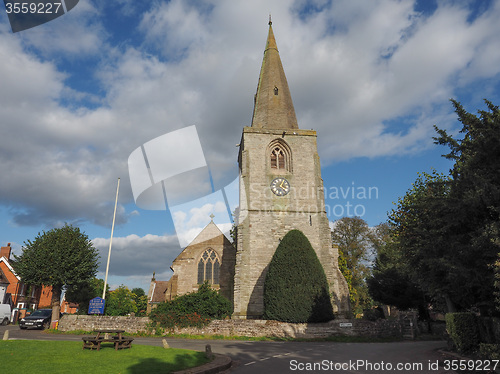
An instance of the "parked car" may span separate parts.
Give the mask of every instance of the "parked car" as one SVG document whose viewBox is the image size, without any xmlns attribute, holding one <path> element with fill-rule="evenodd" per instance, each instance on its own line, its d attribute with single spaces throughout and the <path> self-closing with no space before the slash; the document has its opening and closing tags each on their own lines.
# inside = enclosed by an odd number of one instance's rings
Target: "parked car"
<svg viewBox="0 0 500 374">
<path fill-rule="evenodd" d="M 11 314 L 11 308 L 10 304 L 0 304 L 0 324 L 2 325 L 6 325 L 10 322 Z"/>
<path fill-rule="evenodd" d="M 46 329 L 50 327 L 51 318 L 52 314 L 52 309 L 40 309 L 35 311 L 30 315 L 25 317 L 20 320 L 19 325 L 20 329 L 24 329 L 34 327 L 32 328 Z"/>
</svg>

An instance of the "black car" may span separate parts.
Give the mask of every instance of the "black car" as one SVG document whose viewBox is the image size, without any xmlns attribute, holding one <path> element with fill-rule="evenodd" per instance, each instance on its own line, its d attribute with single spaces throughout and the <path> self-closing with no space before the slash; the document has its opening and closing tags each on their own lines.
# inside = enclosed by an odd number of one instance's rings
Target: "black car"
<svg viewBox="0 0 500 374">
<path fill-rule="evenodd" d="M 20 320 L 19 325 L 20 329 L 24 329 L 33 327 L 34 328 L 45 329 L 50 327 L 51 318 L 52 314 L 52 309 L 40 309 L 35 311 L 30 315 L 25 317 Z"/>
</svg>

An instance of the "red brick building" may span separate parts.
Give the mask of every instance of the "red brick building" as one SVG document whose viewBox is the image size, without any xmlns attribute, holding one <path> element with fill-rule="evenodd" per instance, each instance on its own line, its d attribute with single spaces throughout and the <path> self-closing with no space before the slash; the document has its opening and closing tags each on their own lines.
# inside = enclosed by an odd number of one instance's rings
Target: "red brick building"
<svg viewBox="0 0 500 374">
<path fill-rule="evenodd" d="M 6 247 L 0 247 L 0 303 L 6 304 L 10 304 L 13 309 L 18 307 L 21 317 L 29 310 L 39 309 L 45 307 L 50 307 L 52 295 L 51 287 L 26 286 L 15 272 L 10 263 L 10 259 L 12 249 L 9 242 Z"/>
</svg>

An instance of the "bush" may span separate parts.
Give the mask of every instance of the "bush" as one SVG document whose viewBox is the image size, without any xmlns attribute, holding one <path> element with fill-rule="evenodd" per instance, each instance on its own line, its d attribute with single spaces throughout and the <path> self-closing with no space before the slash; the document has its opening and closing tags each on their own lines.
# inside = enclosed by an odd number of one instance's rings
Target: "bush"
<svg viewBox="0 0 500 374">
<path fill-rule="evenodd" d="M 378 307 L 377 308 L 367 309 L 366 308 L 363 312 L 363 319 L 370 321 L 375 321 L 379 319 L 384 319 L 385 317 L 382 308 Z"/>
<path fill-rule="evenodd" d="M 162 327 L 171 329 L 176 326 L 181 327 L 201 327 L 208 324 L 213 319 L 224 319 L 232 314 L 232 306 L 230 301 L 211 288 L 207 282 L 199 287 L 198 291 L 186 294 L 169 301 L 161 303 L 150 313 L 150 319 Z"/>
<path fill-rule="evenodd" d="M 498 344 L 489 344 L 481 343 L 479 347 L 480 355 L 482 359 L 489 360 L 500 360 L 500 345 Z"/>
<path fill-rule="evenodd" d="M 264 284 L 264 319 L 274 320 L 297 323 L 304 322 L 325 322 L 334 318 L 327 280 L 324 270 L 309 241 L 300 230 L 292 230 L 286 234 L 277 248 L 269 265 Z"/>
<path fill-rule="evenodd" d="M 469 353 L 478 349 L 479 343 L 479 330 L 476 316 L 472 313 L 449 313 L 445 315 L 446 323 L 446 327 L 456 349 L 461 353 Z"/>
</svg>

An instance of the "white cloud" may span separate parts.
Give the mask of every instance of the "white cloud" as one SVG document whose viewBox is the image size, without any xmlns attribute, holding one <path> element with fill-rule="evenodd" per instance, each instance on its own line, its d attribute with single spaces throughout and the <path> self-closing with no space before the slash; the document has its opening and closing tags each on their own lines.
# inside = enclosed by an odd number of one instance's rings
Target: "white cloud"
<svg viewBox="0 0 500 374">
<path fill-rule="evenodd" d="M 137 235 L 133 234 L 125 237 L 117 237 L 113 238 L 109 271 L 109 275 L 120 276 L 142 276 L 145 274 L 151 274 L 156 271 L 161 272 L 169 268 L 172 262 L 180 252 L 180 248 L 176 236 L 161 236 L 149 234 L 141 237 Z M 96 238 L 92 240 L 94 245 L 99 251 L 101 257 L 99 271 L 105 273 L 109 249 L 110 238 Z"/>
<path fill-rule="evenodd" d="M 189 125 L 196 125 L 207 162 L 211 166 L 216 190 L 231 182 L 237 176 L 236 161 L 242 127 L 250 124 L 253 103 L 267 30 L 267 13 L 271 9 L 276 38 L 293 97 L 300 128 L 316 128 L 322 164 L 363 156 L 372 157 L 419 152 L 431 144 L 432 125 L 448 126 L 452 109 L 447 100 L 479 78 L 493 80 L 485 90 L 495 85 L 500 66 L 499 24 L 500 6 L 496 2 L 486 13 L 470 22 L 466 8 L 448 2 L 440 3 L 436 12 L 428 16 L 414 13 L 414 1 L 358 1 L 314 2 L 315 10 L 306 15 L 297 13 L 304 2 L 277 1 L 270 4 L 261 0 L 253 2 L 218 1 L 184 2 L 175 0 L 168 3 L 156 2 L 141 17 L 139 29 L 130 29 L 130 39 L 143 33 L 144 43 L 111 44 L 113 30 L 108 19 L 99 19 L 98 5 L 83 2 L 66 16 L 22 35 L 0 34 L 0 74 L 2 78 L 0 120 L 2 139 L 0 171 L 10 182 L 0 184 L 1 201 L 10 206 L 17 224 L 50 223 L 65 220 L 84 220 L 99 224 L 110 224 L 117 176 L 122 177 L 119 219 L 125 223 L 129 214 L 123 206 L 133 199 L 128 179 L 127 158 L 133 150 L 156 137 Z M 97 83 L 91 93 L 71 81 L 76 77 L 85 81 L 73 67 L 78 58 L 98 60 L 94 66 L 86 66 Z M 93 105 L 87 108 L 78 101 L 79 97 L 92 97 Z M 131 6 L 130 2 L 122 0 L 120 6 Z M 32 52 L 36 44 L 39 52 Z"/>
</svg>

